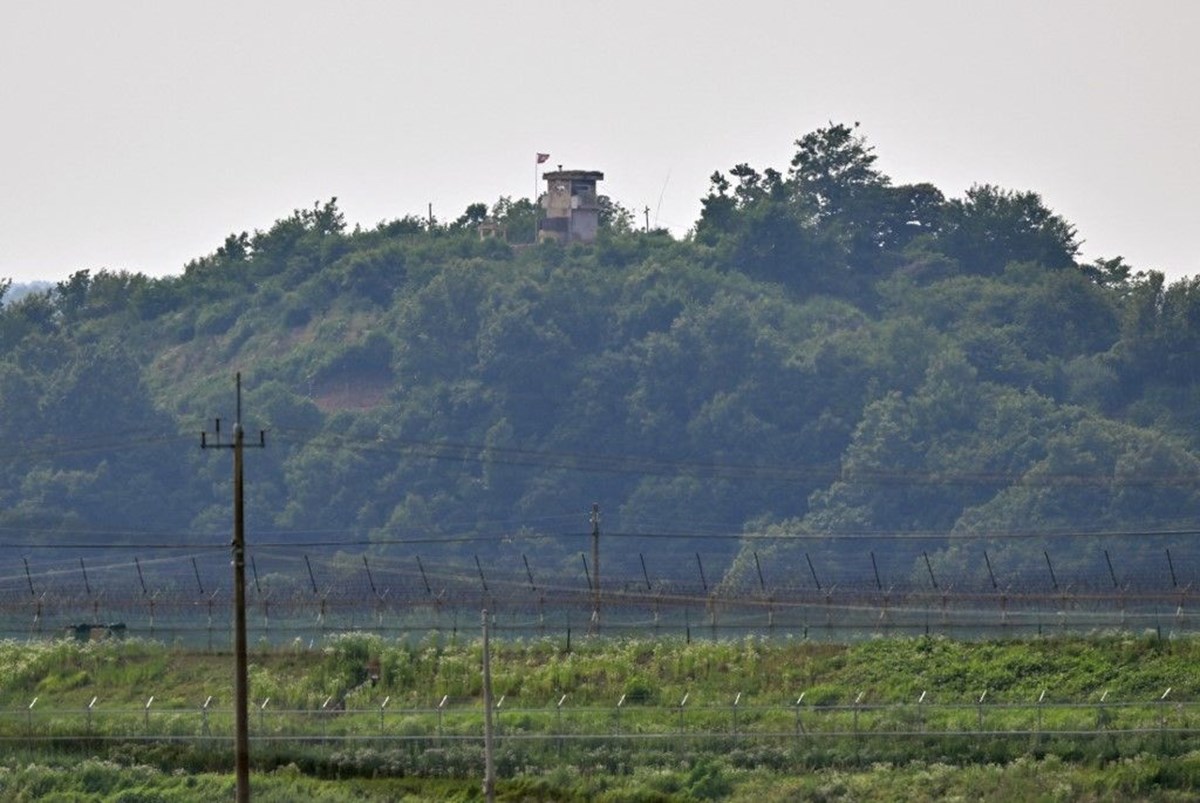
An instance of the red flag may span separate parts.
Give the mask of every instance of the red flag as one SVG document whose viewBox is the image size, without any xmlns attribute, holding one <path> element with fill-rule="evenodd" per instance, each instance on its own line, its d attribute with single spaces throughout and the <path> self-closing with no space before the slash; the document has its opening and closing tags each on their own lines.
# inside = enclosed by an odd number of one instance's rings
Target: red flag
<svg viewBox="0 0 1200 803">
<path fill-rule="evenodd" d="M 539 164 L 545 163 L 550 158 L 550 154 L 546 153 L 540 153 L 540 152 L 536 154 L 536 163 Z"/>
</svg>

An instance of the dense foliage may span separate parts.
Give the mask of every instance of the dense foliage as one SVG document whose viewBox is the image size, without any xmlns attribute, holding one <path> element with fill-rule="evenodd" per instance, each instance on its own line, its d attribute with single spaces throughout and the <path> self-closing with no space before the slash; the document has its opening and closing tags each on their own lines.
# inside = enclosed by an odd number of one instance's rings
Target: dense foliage
<svg viewBox="0 0 1200 803">
<path fill-rule="evenodd" d="M 585 532 L 589 503 L 602 502 L 606 528 L 645 536 L 627 543 L 634 554 L 660 532 L 696 536 L 669 542 L 684 555 L 698 548 L 738 571 L 739 540 L 700 537 L 748 532 L 994 534 L 1071 530 L 1137 533 L 1191 526 L 1198 513 L 1200 278 L 1174 282 L 1114 258 L 1080 265 L 1078 233 L 1034 193 L 978 184 L 956 199 L 927 184 L 897 186 L 878 168 L 874 151 L 855 127 L 832 125 L 802 137 L 786 171 L 742 165 L 715 174 L 696 229 L 685 238 L 632 229 L 630 214 L 612 201 L 595 245 L 527 245 L 535 209 L 527 199 L 474 205 L 452 224 L 407 217 L 349 231 L 335 200 L 297 210 L 265 231 L 238 233 L 170 278 L 89 269 L 0 307 L 0 526 L 49 543 L 68 533 L 106 543 L 152 533 L 225 535 L 228 461 L 195 446 L 216 415 L 231 429 L 233 372 L 244 372 L 246 427 L 269 430 L 268 448 L 252 457 L 248 510 L 252 529 L 315 532 L 388 550 L 396 540 L 447 536 L 540 537 L 539 552 L 564 563 L 579 551 L 557 535 Z M 1041 550 L 1006 541 L 992 546 L 1013 571 L 1041 557 Z M 474 225 L 487 214 L 507 226 L 513 244 L 479 237 Z M 948 540 L 939 561 L 960 560 Z M 487 556 L 492 543 L 461 547 Z M 780 560 L 802 559 L 780 546 Z"/>
</svg>

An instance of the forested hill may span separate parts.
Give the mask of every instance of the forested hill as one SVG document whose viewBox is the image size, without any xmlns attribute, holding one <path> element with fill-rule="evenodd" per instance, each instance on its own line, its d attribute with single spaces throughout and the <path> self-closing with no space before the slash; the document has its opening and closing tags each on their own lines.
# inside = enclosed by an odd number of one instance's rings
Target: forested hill
<svg viewBox="0 0 1200 803">
<path fill-rule="evenodd" d="M 233 373 L 243 372 L 245 427 L 267 430 L 267 448 L 248 457 L 250 531 L 347 544 L 344 551 L 395 551 L 416 540 L 483 556 L 519 538 L 541 558 L 576 568 L 591 502 L 601 503 L 606 531 L 623 534 L 622 551 L 670 550 L 732 565 L 744 544 L 800 571 L 806 546 L 773 547 L 738 534 L 934 534 L 943 540 L 920 548 L 944 563 L 956 560 L 964 534 L 1036 536 L 997 540 L 992 556 L 1011 567 L 1042 560 L 1041 538 L 1066 531 L 1144 536 L 1194 528 L 1199 514 L 1200 279 L 1169 283 L 1118 258 L 1080 265 L 1078 233 L 1035 193 L 980 185 L 953 199 L 928 184 L 896 185 L 876 167 L 876 155 L 855 128 L 835 124 L 802 137 L 790 166 L 717 172 L 693 232 L 684 238 L 638 230 L 620 203 L 607 203 L 599 242 L 589 247 L 521 244 L 535 221 L 528 199 L 473 206 L 456 222 L 404 218 L 349 231 L 334 201 L 300 209 L 266 230 L 233 235 L 178 276 L 159 279 L 108 270 L 89 271 L 0 307 L 0 527 L 11 544 L 228 538 L 228 455 L 199 449 L 199 432 L 233 424 Z M 513 245 L 479 238 L 475 224 L 488 215 L 507 225 Z"/>
</svg>

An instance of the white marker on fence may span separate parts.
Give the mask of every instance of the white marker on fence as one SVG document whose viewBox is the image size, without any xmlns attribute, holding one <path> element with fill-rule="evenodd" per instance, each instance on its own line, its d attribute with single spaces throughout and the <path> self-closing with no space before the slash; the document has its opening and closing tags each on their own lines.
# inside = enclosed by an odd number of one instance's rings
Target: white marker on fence
<svg viewBox="0 0 1200 803">
<path fill-rule="evenodd" d="M 1047 691 L 1043 689 L 1037 700 L 1036 717 L 1036 731 L 1040 734 L 1042 727 L 1042 718 L 1043 720 L 1042 706 L 1046 692 Z"/>
<path fill-rule="evenodd" d="M 926 698 L 926 691 L 923 690 L 919 697 L 918 702 L 918 704 L 923 703 Z"/>
<path fill-rule="evenodd" d="M 390 695 L 387 695 L 379 707 L 380 730 L 382 734 L 384 726 L 384 722 L 385 710 L 390 700 Z"/>
<path fill-rule="evenodd" d="M 209 707 L 213 699 L 213 695 L 209 695 L 201 707 L 201 721 L 202 733 L 207 736 L 210 732 L 209 727 Z"/>
<path fill-rule="evenodd" d="M 448 694 L 443 696 L 437 707 L 437 724 L 439 741 L 443 733 L 443 717 L 444 709 L 448 700 Z"/>
<path fill-rule="evenodd" d="M 1172 690 L 1172 687 L 1168 687 L 1163 693 L 1160 698 L 1160 714 L 1159 725 L 1160 729 L 1165 731 L 1167 718 L 1167 712 L 1166 699 Z"/>
<path fill-rule="evenodd" d="M 800 696 L 797 699 L 795 705 L 795 725 L 797 734 L 806 732 L 801 720 L 801 706 L 807 692 L 802 692 Z"/>
</svg>

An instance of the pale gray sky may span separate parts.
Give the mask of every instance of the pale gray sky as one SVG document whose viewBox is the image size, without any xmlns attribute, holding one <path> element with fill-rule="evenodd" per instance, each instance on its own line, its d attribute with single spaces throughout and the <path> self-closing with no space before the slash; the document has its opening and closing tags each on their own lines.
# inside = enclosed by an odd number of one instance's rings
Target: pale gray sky
<svg viewBox="0 0 1200 803">
<path fill-rule="evenodd" d="M 366 226 L 433 208 L 440 219 L 457 217 L 469 203 L 533 193 L 535 152 L 550 152 L 550 165 L 605 171 L 604 192 L 682 235 L 695 221 L 712 172 L 742 162 L 785 169 L 798 137 L 829 122 L 860 122 L 883 170 L 897 182 L 930 181 L 952 197 L 978 182 L 1040 192 L 1048 205 L 1078 227 L 1086 259 L 1122 255 L 1137 268 L 1158 268 L 1173 277 L 1200 273 L 1196 226 L 1200 216 L 1200 3 L 1189 0 L 844 1 L 534 0 L 515 2 L 277 0 L 273 2 L 12 1 L 0 13 L 0 278 L 58 280 L 81 268 L 178 274 L 187 260 L 215 251 L 228 233 L 265 228 L 294 209 L 336 196 L 349 221 Z"/>
</svg>

